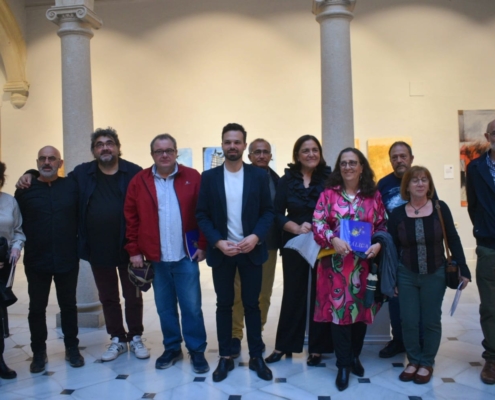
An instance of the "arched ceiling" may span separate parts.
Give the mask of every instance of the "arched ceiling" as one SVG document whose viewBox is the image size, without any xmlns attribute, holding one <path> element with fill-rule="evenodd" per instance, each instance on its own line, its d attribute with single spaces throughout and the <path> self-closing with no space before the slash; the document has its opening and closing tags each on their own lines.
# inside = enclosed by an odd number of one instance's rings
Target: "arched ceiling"
<svg viewBox="0 0 495 400">
<path fill-rule="evenodd" d="M 20 108 L 24 105 L 27 100 L 29 87 L 26 75 L 26 44 L 19 25 L 6 0 L 0 0 L 0 53 L 5 69 L 7 82 L 4 86 L 4 91 L 11 94 L 11 102 L 15 107 Z"/>
</svg>

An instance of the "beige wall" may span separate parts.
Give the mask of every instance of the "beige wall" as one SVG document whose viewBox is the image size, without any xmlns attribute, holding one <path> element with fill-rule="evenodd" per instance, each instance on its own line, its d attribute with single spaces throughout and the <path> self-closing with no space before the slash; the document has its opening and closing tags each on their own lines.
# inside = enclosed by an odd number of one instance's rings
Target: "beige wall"
<svg viewBox="0 0 495 400">
<path fill-rule="evenodd" d="M 220 144 L 220 129 L 225 123 L 236 121 L 245 125 L 249 138 L 266 137 L 276 145 L 278 173 L 289 162 L 292 145 L 301 134 L 321 135 L 320 100 L 319 27 L 311 13 L 311 2 L 300 0 L 245 1 L 215 0 L 199 4 L 195 2 L 150 0 L 137 2 L 96 2 L 96 11 L 105 23 L 92 40 L 94 127 L 114 126 L 120 134 L 125 158 L 146 166 L 151 165 L 147 144 L 156 133 L 168 132 L 177 137 L 180 147 L 192 147 L 195 168 L 202 169 L 201 147 Z M 434 2 L 389 0 L 358 0 L 352 27 L 355 132 L 364 151 L 368 139 L 373 137 L 412 136 L 416 162 L 431 168 L 440 197 L 449 202 L 470 259 L 474 242 L 466 209 L 460 207 L 459 182 L 457 109 L 495 109 L 493 67 L 495 63 L 495 3 L 487 0 L 438 0 Z M 8 166 L 9 179 L 4 190 L 12 192 L 16 176 L 29 167 L 33 167 L 37 149 L 49 143 L 62 148 L 60 45 L 55 26 L 45 19 L 46 7 L 27 8 L 28 76 L 31 84 L 29 102 L 20 110 L 13 109 L 4 94 L 1 107 L 2 159 Z M 443 180 L 443 164 L 455 165 L 455 180 Z M 424 96 L 409 96 L 410 82 L 424 88 Z"/>
</svg>

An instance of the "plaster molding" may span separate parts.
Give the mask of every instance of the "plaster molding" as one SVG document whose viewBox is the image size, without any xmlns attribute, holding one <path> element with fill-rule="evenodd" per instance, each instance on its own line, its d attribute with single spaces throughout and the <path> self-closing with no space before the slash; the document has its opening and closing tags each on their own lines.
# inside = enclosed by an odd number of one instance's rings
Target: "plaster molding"
<svg viewBox="0 0 495 400">
<path fill-rule="evenodd" d="M 0 57 L 2 58 L 5 68 L 7 81 L 3 89 L 6 92 L 11 94 L 10 98 L 11 102 L 15 107 L 20 108 L 27 102 L 29 85 L 26 75 L 26 44 L 19 25 L 6 0 L 0 0 Z"/>
<path fill-rule="evenodd" d="M 89 8 L 83 5 L 76 5 L 74 6 L 54 6 L 47 10 L 46 15 L 47 19 L 58 25 L 64 22 L 81 22 L 87 24 L 94 29 L 99 29 L 102 25 L 102 20 Z M 74 30 L 71 30 L 71 33 L 78 33 Z"/>
<path fill-rule="evenodd" d="M 336 17 L 353 18 L 353 12 L 355 8 L 357 0 L 313 0 L 313 6 L 312 10 L 315 15 L 317 20 L 329 17 Z"/>
</svg>

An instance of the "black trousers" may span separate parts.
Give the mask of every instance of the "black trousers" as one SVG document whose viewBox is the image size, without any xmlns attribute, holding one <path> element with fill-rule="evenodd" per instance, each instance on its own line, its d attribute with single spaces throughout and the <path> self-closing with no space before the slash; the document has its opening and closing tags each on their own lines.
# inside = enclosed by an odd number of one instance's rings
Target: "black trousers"
<svg viewBox="0 0 495 400">
<path fill-rule="evenodd" d="M 304 339 L 306 326 L 307 314 L 309 266 L 306 260 L 293 250 L 283 248 L 282 253 L 284 288 L 281 309 L 277 331 L 275 349 L 284 352 L 292 352 L 299 353 L 303 351 Z M 312 279 L 309 314 L 308 349 L 309 353 L 329 353 L 333 352 L 333 346 L 331 332 L 331 324 L 315 322 L 313 317 L 314 313 L 316 293 L 316 268 L 311 268 Z"/>
<path fill-rule="evenodd" d="M 46 318 L 46 310 L 48 303 L 51 284 L 53 279 L 55 286 L 58 303 L 61 314 L 61 325 L 64 336 L 64 343 L 66 347 L 78 346 L 79 341 L 77 337 L 78 331 L 76 291 L 79 267 L 78 266 L 65 273 L 49 273 L 41 272 L 26 268 L 25 271 L 28 283 L 29 307 L 28 321 L 31 334 L 31 348 L 34 353 L 46 350 L 47 331 Z"/>
<path fill-rule="evenodd" d="M 238 269 L 241 282 L 242 291 L 241 296 L 244 312 L 249 352 L 251 357 L 261 357 L 263 344 L 261 336 L 261 315 L 259 307 L 259 295 L 261 290 L 262 280 L 262 265 L 255 265 L 251 264 L 248 257 L 243 254 L 232 257 L 225 257 L 224 263 L 220 266 L 212 268 L 212 273 L 214 286 L 217 297 L 216 323 L 217 325 L 217 336 L 219 344 L 219 352 L 220 356 L 231 356 L 232 324 L 232 309 L 235 295 L 234 284 L 236 272 Z"/>
<path fill-rule="evenodd" d="M 363 322 L 357 322 L 349 325 L 343 325 L 331 324 L 331 328 L 336 357 L 337 358 L 336 365 L 338 368 L 351 367 L 353 358 L 358 357 L 361 353 L 367 328 L 367 325 Z"/>
<path fill-rule="evenodd" d="M 4 340 L 5 330 L 6 328 L 8 332 L 8 316 L 7 307 L 0 305 L 0 320 L 1 318 L 0 325 L 0 357 L 3 353 L 5 348 Z"/>
</svg>

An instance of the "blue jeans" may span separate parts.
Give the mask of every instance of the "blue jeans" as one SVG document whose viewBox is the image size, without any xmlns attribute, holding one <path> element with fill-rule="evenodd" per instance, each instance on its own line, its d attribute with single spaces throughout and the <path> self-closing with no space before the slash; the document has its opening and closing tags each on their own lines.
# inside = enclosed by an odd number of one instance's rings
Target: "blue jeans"
<svg viewBox="0 0 495 400">
<path fill-rule="evenodd" d="M 197 262 L 191 261 L 187 256 L 179 261 L 173 262 L 153 262 L 154 275 L 153 286 L 156 305 L 164 338 L 163 343 L 166 350 L 180 350 L 182 339 L 177 303 L 180 305 L 182 325 L 182 332 L 188 351 L 204 352 L 206 348 L 206 334 L 202 310 L 199 267 Z"/>
<path fill-rule="evenodd" d="M 440 267 L 432 274 L 418 274 L 399 264 L 398 275 L 399 298 L 402 321 L 403 340 L 407 355 L 410 363 L 425 366 L 432 366 L 440 345 L 442 328 L 441 321 L 441 308 L 446 288 L 445 279 L 445 267 Z M 419 337 L 420 326 L 420 317 L 422 317 L 424 333 L 424 344 L 422 348 Z"/>
</svg>

